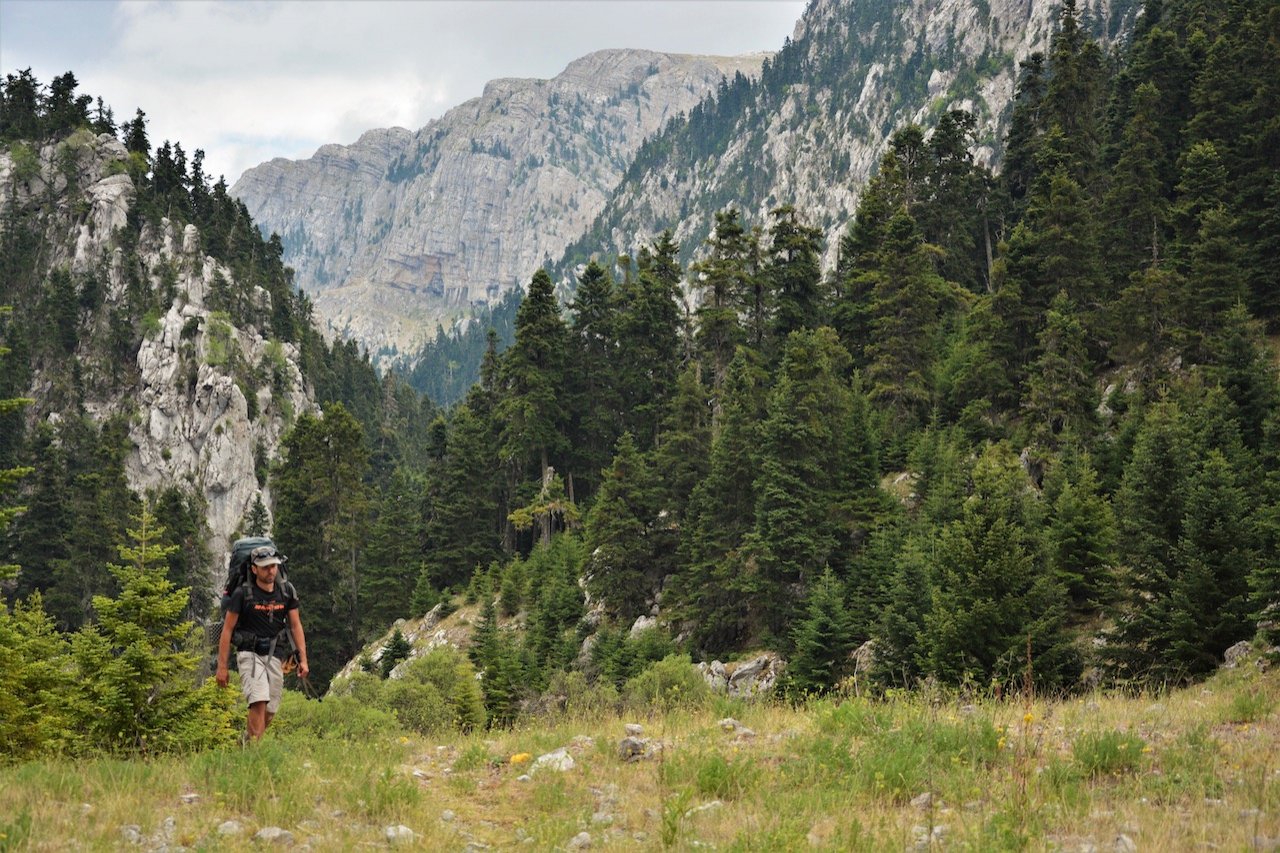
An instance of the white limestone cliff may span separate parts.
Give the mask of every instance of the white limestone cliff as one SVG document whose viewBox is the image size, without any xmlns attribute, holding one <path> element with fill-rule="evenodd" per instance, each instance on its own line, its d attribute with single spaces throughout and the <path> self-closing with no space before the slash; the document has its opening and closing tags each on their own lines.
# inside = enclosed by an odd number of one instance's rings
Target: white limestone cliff
<svg viewBox="0 0 1280 853">
<path fill-rule="evenodd" d="M 511 288 L 524 286 L 539 265 L 557 258 L 597 215 L 643 141 L 676 115 L 692 108 L 728 75 L 757 75 L 765 56 L 721 57 L 685 56 L 638 50 L 605 50 L 578 59 L 552 80 L 502 79 L 491 81 L 482 93 L 419 130 L 372 129 L 350 146 L 326 145 L 304 161 L 272 160 L 247 171 L 232 188 L 266 233 L 279 232 L 285 248 L 285 261 L 296 268 L 298 285 L 314 297 L 317 312 L 332 332 L 352 336 L 376 352 L 383 346 L 409 350 L 476 303 L 492 303 Z"/>
</svg>

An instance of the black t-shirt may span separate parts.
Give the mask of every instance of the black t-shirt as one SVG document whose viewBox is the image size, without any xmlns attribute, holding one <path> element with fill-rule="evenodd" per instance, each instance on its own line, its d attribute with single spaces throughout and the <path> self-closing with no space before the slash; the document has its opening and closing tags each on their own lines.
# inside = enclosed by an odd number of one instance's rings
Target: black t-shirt
<svg viewBox="0 0 1280 853">
<path fill-rule="evenodd" d="M 288 626 L 288 612 L 298 608 L 299 602 L 292 586 L 277 581 L 272 592 L 268 593 L 259 587 L 256 582 L 251 581 L 233 590 L 228 605 L 228 611 L 240 614 L 235 629 L 237 634 L 250 633 L 256 637 L 269 639 L 274 637 Z"/>
</svg>

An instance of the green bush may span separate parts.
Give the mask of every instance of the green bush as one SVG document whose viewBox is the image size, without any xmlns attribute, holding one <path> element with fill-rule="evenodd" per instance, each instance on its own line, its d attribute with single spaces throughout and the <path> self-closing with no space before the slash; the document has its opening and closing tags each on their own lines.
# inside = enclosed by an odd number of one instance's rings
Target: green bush
<svg viewBox="0 0 1280 853">
<path fill-rule="evenodd" d="M 1136 771 L 1143 762 L 1145 742 L 1133 733 L 1114 731 L 1087 732 L 1077 738 L 1072 747 L 1073 758 L 1083 773 L 1089 776 L 1117 775 Z"/>
<path fill-rule="evenodd" d="M 272 725 L 272 732 L 282 736 L 340 740 L 354 743 L 397 734 L 403 729 L 394 714 L 387 709 L 369 706 L 352 695 L 328 695 L 322 702 L 310 701 L 295 691 L 286 691 L 282 701 L 281 710 Z"/>
<path fill-rule="evenodd" d="M 546 692 L 547 695 L 562 697 L 564 713 L 571 716 L 580 714 L 591 715 L 618 707 L 619 697 L 617 689 L 611 684 L 603 680 L 593 685 L 589 684 L 584 674 L 578 671 L 559 671 L 551 676 Z"/>
<path fill-rule="evenodd" d="M 630 707 L 637 710 L 653 707 L 668 709 L 683 706 L 699 706 L 709 701 L 712 695 L 710 688 L 703 677 L 694 667 L 688 655 L 677 654 L 668 656 L 651 665 L 638 675 L 627 681 L 623 690 L 625 703 Z"/>
<path fill-rule="evenodd" d="M 152 308 L 146 312 L 142 319 L 142 330 L 144 338 L 151 339 L 160 333 L 161 329 L 161 311 L 157 308 Z"/>
<path fill-rule="evenodd" d="M 402 726 L 421 735 L 448 729 L 454 724 L 454 716 L 452 710 L 435 685 L 424 682 L 414 682 L 399 679 L 386 682 L 381 694 L 381 705 L 393 713 Z"/>
<path fill-rule="evenodd" d="M 445 646 L 433 650 L 403 666 L 402 681 L 409 684 L 417 683 L 433 685 L 449 707 L 452 725 L 464 731 L 485 725 L 486 716 L 482 690 L 476 679 L 476 672 L 472 664 L 461 651 Z"/>
</svg>

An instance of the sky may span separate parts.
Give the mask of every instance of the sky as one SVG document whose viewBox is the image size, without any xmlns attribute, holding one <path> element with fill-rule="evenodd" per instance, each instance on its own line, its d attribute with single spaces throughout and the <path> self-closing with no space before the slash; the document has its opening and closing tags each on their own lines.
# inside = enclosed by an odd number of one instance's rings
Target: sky
<svg viewBox="0 0 1280 853">
<path fill-rule="evenodd" d="M 416 129 L 482 91 L 485 81 L 500 77 L 552 78 L 576 57 L 604 48 L 640 48 L 672 52 L 728 55 L 779 50 L 804 10 L 805 0 L 362 0 L 353 3 L 311 0 L 0 0 L 0 75 L 29 67 L 42 84 L 69 70 L 76 75 L 81 93 L 102 97 L 120 124 L 142 107 L 153 147 L 166 139 L 180 142 L 187 153 L 205 149 L 205 173 L 235 182 L 243 170 L 275 157 L 306 158 L 325 143 L 350 144 L 366 129 L 394 126 Z"/>
</svg>

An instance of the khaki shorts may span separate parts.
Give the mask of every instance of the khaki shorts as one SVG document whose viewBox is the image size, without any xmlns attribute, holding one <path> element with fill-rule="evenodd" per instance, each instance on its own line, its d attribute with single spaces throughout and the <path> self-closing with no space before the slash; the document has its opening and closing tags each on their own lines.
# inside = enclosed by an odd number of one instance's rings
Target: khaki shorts
<svg viewBox="0 0 1280 853">
<path fill-rule="evenodd" d="M 277 712 L 281 701 L 283 681 L 282 662 L 274 656 L 260 655 L 250 652 L 237 652 L 237 663 L 240 676 L 242 694 L 249 705 L 267 701 L 267 711 L 273 714 Z"/>
</svg>

